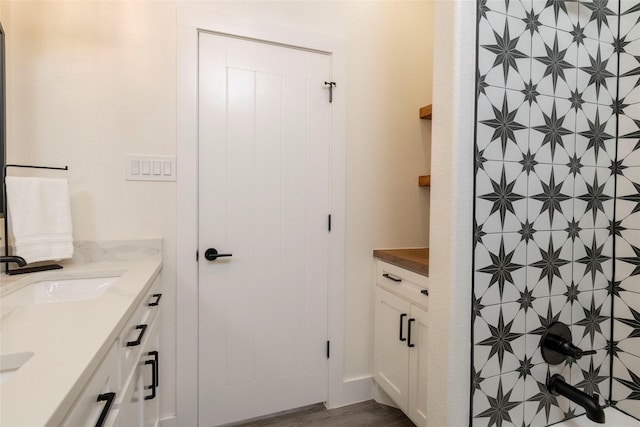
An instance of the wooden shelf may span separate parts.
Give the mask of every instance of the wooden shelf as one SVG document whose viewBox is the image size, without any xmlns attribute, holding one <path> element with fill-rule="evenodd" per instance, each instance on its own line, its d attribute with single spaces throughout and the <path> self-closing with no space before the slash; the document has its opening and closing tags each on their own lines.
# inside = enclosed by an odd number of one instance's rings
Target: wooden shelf
<svg viewBox="0 0 640 427">
<path fill-rule="evenodd" d="M 418 181 L 419 186 L 424 187 L 429 187 L 430 185 L 430 175 L 425 175 L 423 176 L 419 176 L 419 183 Z"/>
<path fill-rule="evenodd" d="M 430 120 L 432 119 L 432 104 L 430 104 L 419 109 L 419 116 L 421 119 Z"/>
</svg>

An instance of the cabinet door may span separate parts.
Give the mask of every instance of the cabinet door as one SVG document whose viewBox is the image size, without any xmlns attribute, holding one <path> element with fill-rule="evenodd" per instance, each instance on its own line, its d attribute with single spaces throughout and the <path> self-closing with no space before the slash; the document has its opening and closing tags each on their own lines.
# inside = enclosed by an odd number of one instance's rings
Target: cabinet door
<svg viewBox="0 0 640 427">
<path fill-rule="evenodd" d="M 378 384 L 394 401 L 404 412 L 408 409 L 408 356 L 407 335 L 408 317 L 410 313 L 410 303 L 376 286 L 374 349 L 374 378 Z"/>
<path fill-rule="evenodd" d="M 411 305 L 410 322 L 411 320 L 411 344 L 415 346 L 409 349 L 409 404 L 407 414 L 418 427 L 426 427 L 427 385 L 427 360 L 428 356 L 427 337 L 427 311 L 415 305 Z"/>
</svg>

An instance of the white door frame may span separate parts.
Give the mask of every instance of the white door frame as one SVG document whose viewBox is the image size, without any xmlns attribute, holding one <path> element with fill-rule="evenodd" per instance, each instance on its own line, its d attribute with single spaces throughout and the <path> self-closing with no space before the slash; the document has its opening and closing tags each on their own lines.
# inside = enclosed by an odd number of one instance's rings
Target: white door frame
<svg viewBox="0 0 640 427">
<path fill-rule="evenodd" d="M 176 395 L 177 426 L 198 426 L 198 270 L 195 255 L 198 245 L 198 174 L 197 170 L 198 140 L 197 84 L 198 80 L 198 34 L 201 30 L 332 53 L 332 76 L 326 77 L 338 83 L 333 95 L 331 121 L 330 198 L 332 221 L 330 240 L 328 300 L 328 335 L 331 342 L 331 356 L 329 360 L 328 396 L 327 407 L 336 407 L 352 402 L 354 397 L 343 382 L 345 245 L 346 189 L 346 42 L 340 38 L 262 23 L 250 22 L 194 8 L 179 6 L 177 28 L 177 254 L 176 310 L 177 314 L 177 386 Z"/>
</svg>

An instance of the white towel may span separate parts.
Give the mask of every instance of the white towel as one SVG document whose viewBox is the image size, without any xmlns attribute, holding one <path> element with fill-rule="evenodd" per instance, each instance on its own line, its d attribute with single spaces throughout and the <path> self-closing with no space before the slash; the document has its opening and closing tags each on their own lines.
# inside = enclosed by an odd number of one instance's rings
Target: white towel
<svg viewBox="0 0 640 427">
<path fill-rule="evenodd" d="M 9 227 L 13 238 L 14 254 L 23 257 L 28 263 L 41 261 L 67 259 L 73 257 L 73 244 L 70 202 L 67 179 L 63 179 L 7 176 L 6 181 Z"/>
</svg>

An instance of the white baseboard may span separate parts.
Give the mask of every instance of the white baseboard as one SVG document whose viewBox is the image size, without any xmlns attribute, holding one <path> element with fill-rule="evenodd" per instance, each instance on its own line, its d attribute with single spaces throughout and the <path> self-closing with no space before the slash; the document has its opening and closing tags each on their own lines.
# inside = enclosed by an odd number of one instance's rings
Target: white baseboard
<svg viewBox="0 0 640 427">
<path fill-rule="evenodd" d="M 373 380 L 372 376 L 368 376 L 364 377 L 352 379 L 343 381 L 340 395 L 327 402 L 326 406 L 330 409 L 336 408 L 372 399 L 373 397 Z"/>
<path fill-rule="evenodd" d="M 177 427 L 177 420 L 175 415 L 171 415 L 173 416 L 163 418 L 159 420 L 159 422 L 158 427 Z"/>
<path fill-rule="evenodd" d="M 384 405 L 393 407 L 398 408 L 397 404 L 393 401 L 385 391 L 373 380 L 373 399 L 377 402 Z"/>
<path fill-rule="evenodd" d="M 343 381 L 342 385 L 341 396 L 326 403 L 327 408 L 332 409 L 373 399 L 373 389 L 374 385 L 372 376 L 367 376 L 365 377 L 351 379 Z M 162 418 L 159 422 L 158 427 L 178 427 L 177 424 L 176 415 Z"/>
</svg>

